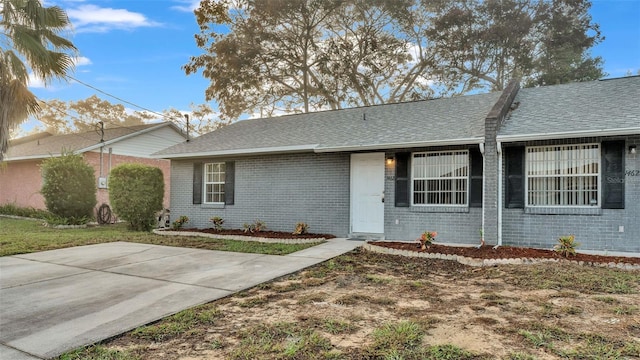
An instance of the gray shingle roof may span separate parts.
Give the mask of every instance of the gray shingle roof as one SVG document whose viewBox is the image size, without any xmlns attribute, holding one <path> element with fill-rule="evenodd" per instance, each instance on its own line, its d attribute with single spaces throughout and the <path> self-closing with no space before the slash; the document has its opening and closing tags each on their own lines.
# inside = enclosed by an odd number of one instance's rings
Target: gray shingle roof
<svg viewBox="0 0 640 360">
<path fill-rule="evenodd" d="M 484 94 L 395 104 L 390 104 L 304 114 L 290 115 L 272 118 L 239 121 L 220 129 L 194 139 L 187 143 L 178 144 L 154 154 L 161 157 L 176 158 L 182 157 L 265 152 L 302 150 L 331 151 L 417 146 L 421 144 L 449 142 L 454 143 L 476 143 L 482 141 L 484 134 L 484 120 L 501 93 Z"/>
<path fill-rule="evenodd" d="M 16 139 L 10 142 L 5 160 L 9 161 L 27 158 L 38 158 L 47 157 L 51 155 L 59 155 L 63 150 L 68 151 L 78 151 L 97 146 L 100 142 L 100 134 L 94 131 L 89 132 L 46 136 L 48 133 L 32 135 L 24 138 Z M 110 128 L 105 129 L 103 138 L 105 142 L 116 141 L 122 138 L 126 137 L 144 130 L 167 125 L 169 123 L 154 123 L 134 126 Z"/>
<path fill-rule="evenodd" d="M 553 136 L 572 133 L 576 135 L 626 129 L 631 133 L 640 133 L 640 76 L 622 78 L 533 88 L 520 89 L 514 101 L 518 106 L 504 123 L 498 133 L 498 137 L 543 137 L 547 134 Z"/>
</svg>

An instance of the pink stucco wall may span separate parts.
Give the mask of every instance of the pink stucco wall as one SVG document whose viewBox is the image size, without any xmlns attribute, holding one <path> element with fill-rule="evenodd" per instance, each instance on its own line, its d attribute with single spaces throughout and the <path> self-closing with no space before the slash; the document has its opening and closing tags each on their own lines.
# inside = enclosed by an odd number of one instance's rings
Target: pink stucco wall
<svg viewBox="0 0 640 360">
<path fill-rule="evenodd" d="M 46 209 L 43 196 L 39 193 L 42 184 L 40 166 L 41 160 L 20 162 L 6 162 L 0 165 L 0 205 L 13 203 L 21 207 L 32 207 L 40 209 Z M 142 158 L 118 155 L 111 155 L 111 164 L 112 168 L 124 163 L 136 163 L 159 167 L 163 171 L 165 186 L 164 207 L 169 209 L 170 179 L 170 162 L 167 160 Z M 100 153 L 89 152 L 84 154 L 85 160 L 95 169 L 96 183 L 100 173 Z M 103 203 L 109 203 L 108 189 L 97 189 L 97 207 Z M 108 177 L 109 171 L 109 153 L 104 153 L 103 158 L 103 176 Z"/>
</svg>

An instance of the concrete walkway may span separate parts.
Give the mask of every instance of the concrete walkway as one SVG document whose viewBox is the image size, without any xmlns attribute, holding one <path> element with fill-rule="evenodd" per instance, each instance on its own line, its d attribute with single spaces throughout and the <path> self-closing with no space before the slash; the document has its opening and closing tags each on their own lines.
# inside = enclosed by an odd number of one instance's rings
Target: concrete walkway
<svg viewBox="0 0 640 360">
<path fill-rule="evenodd" d="M 66 351 L 111 337 L 185 309 L 221 298 L 272 279 L 292 273 L 350 251 L 363 243 L 345 239 L 332 239 L 323 244 L 284 256 L 237 253 L 120 242 L 85 246 L 14 256 L 0 257 L 0 359 L 34 359 L 55 357 Z"/>
</svg>

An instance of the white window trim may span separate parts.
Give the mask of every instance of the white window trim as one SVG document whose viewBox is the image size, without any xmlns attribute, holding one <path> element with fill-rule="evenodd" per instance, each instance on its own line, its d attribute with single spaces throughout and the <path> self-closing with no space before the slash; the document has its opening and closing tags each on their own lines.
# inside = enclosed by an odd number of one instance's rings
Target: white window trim
<svg viewBox="0 0 640 360">
<path fill-rule="evenodd" d="M 524 184 L 525 208 L 547 208 L 570 209 L 592 209 L 596 208 L 600 209 L 602 205 L 602 163 L 601 159 L 602 155 L 602 147 L 600 143 L 581 143 L 579 144 L 570 144 L 548 145 L 526 146 L 525 151 L 524 178 Z M 593 146 L 593 145 L 597 146 L 599 155 L 598 162 L 598 170 L 596 184 L 597 182 L 597 206 L 591 205 L 533 205 L 529 203 L 529 190 L 528 157 L 528 148 L 544 148 L 560 146 Z M 539 177 L 557 177 L 559 176 L 548 175 L 543 176 L 536 176 Z M 568 175 L 565 177 L 577 177 Z"/>
<path fill-rule="evenodd" d="M 203 184 L 202 195 L 203 199 L 202 200 L 202 204 L 211 205 L 211 204 L 218 205 L 224 205 L 226 201 L 218 202 L 207 202 L 207 185 L 212 184 L 226 184 L 226 181 L 222 182 L 208 182 L 206 181 L 207 177 L 207 165 L 212 164 L 225 164 L 225 162 L 210 162 L 208 163 L 204 163 L 203 166 Z M 226 176 L 226 167 L 225 169 L 225 178 Z M 224 195 L 226 196 L 226 192 Z"/>
<path fill-rule="evenodd" d="M 471 167 L 469 155 L 469 149 L 463 150 L 453 150 L 431 151 L 426 151 L 411 153 L 410 184 L 411 182 L 410 193 L 411 206 L 420 207 L 436 207 L 449 208 L 453 207 L 460 208 L 469 208 L 469 201 L 471 177 Z M 440 154 L 443 153 L 464 153 L 467 158 L 467 177 L 452 177 L 448 179 L 467 179 L 466 187 L 465 204 L 414 204 L 414 164 L 413 162 L 415 154 Z"/>
</svg>

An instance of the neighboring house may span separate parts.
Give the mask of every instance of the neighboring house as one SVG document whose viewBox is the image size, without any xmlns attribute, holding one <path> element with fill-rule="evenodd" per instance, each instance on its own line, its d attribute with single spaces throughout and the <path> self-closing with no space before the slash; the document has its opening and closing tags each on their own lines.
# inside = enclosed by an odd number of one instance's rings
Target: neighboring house
<svg viewBox="0 0 640 360">
<path fill-rule="evenodd" d="M 338 236 L 414 240 L 425 230 L 438 231 L 437 242 L 478 244 L 483 233 L 487 244 L 513 245 L 550 248 L 561 235 L 575 234 L 583 250 L 640 252 L 640 161 L 637 154 L 640 132 L 640 76 L 526 89 L 513 82 L 503 92 L 241 121 L 197 138 L 158 152 L 156 156 L 171 160 L 171 209 L 174 216 L 187 215 L 194 227 L 210 227 L 209 218 L 220 215 L 228 227 L 236 228 L 260 218 L 273 230 L 292 231 L 296 222 L 307 222 L 312 232 L 332 233 Z"/>
<path fill-rule="evenodd" d="M 109 128 L 105 129 L 101 140 L 100 131 L 58 135 L 52 135 L 48 133 L 41 133 L 13 140 L 9 144 L 4 163 L 0 165 L 0 205 L 13 204 L 23 207 L 45 208 L 44 198 L 40 193 L 42 182 L 40 165 L 44 159 L 70 151 L 83 155 L 84 159 L 95 169 L 97 192 L 97 206 L 109 202 L 108 191 L 108 178 L 111 168 L 124 163 L 138 163 L 159 167 L 163 172 L 165 180 L 164 206 L 169 207 L 170 180 L 170 161 L 152 158 L 151 154 L 172 145 L 185 141 L 186 137 L 177 126 L 169 122 L 133 126 Z"/>
</svg>

